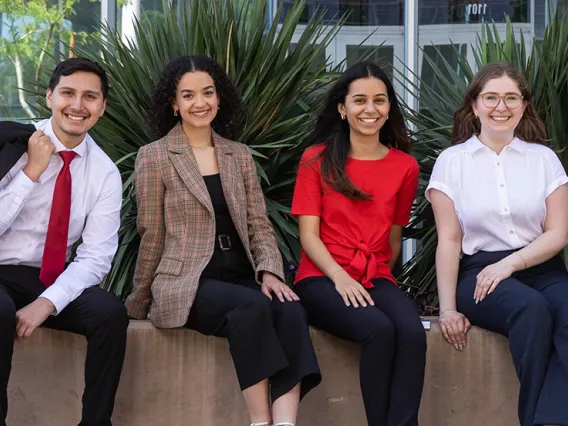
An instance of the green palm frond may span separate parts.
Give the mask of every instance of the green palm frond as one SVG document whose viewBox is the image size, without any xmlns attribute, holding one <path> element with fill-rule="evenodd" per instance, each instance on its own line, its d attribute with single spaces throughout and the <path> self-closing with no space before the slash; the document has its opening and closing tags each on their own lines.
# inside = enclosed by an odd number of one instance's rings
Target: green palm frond
<svg viewBox="0 0 568 426">
<path fill-rule="evenodd" d="M 242 94 L 246 110 L 231 126 L 229 138 L 251 146 L 265 193 L 269 215 L 275 227 L 281 251 L 289 262 L 297 261 L 299 252 L 298 229 L 289 212 L 297 164 L 304 148 L 304 142 L 312 122 L 313 113 L 323 100 L 321 92 L 337 73 L 327 71 L 329 64 L 319 62 L 343 23 L 341 18 L 332 27 L 325 24 L 323 11 L 314 14 L 307 24 L 302 24 L 303 31 L 299 39 L 291 45 L 305 6 L 305 0 L 295 2 L 285 14 L 281 5 L 269 26 L 267 1 L 209 0 L 205 2 L 191 2 L 183 14 L 170 7 L 168 1 L 163 2 L 164 13 L 149 19 L 145 15 L 135 24 L 136 44 L 122 41 L 119 34 L 104 27 L 97 53 L 79 50 L 77 54 L 103 63 L 108 73 L 111 88 L 105 115 L 92 131 L 93 137 L 118 165 L 123 177 L 124 191 L 120 245 L 112 270 L 103 284 L 109 290 L 124 297 L 131 283 L 139 242 L 136 226 L 136 205 L 132 178 L 137 149 L 152 141 L 145 111 L 150 102 L 152 88 L 166 63 L 178 56 L 196 54 L 207 55 L 217 60 L 225 69 Z"/>
</svg>

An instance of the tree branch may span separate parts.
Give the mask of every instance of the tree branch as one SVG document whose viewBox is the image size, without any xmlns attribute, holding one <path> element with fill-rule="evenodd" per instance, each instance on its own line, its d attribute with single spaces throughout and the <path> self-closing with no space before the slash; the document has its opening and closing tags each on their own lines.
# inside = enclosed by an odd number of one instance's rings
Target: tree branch
<svg viewBox="0 0 568 426">
<path fill-rule="evenodd" d="M 17 87 L 18 93 L 18 98 L 21 106 L 30 118 L 34 118 L 35 115 L 27 103 L 25 99 L 23 85 L 24 87 L 23 76 L 23 71 L 20 59 L 17 53 L 12 57 L 8 57 L 14 66 L 16 70 Z"/>
<path fill-rule="evenodd" d="M 19 38 L 14 40 L 14 42 L 18 42 L 21 41 L 39 31 L 40 30 L 34 29 L 36 30 L 31 30 L 24 34 L 20 37 Z"/>
<path fill-rule="evenodd" d="M 45 53 L 52 38 L 56 25 L 55 23 L 51 23 L 49 28 L 47 37 L 44 43 L 39 56 L 39 62 L 36 70 L 35 79 L 36 82 L 39 82 L 40 75 L 43 62 L 45 55 Z"/>
</svg>

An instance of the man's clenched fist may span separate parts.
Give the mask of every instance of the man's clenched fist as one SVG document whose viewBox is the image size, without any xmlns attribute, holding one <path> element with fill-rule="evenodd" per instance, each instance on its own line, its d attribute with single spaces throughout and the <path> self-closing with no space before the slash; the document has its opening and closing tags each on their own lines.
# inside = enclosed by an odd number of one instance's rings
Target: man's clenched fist
<svg viewBox="0 0 568 426">
<path fill-rule="evenodd" d="M 43 173 L 48 167 L 51 157 L 55 151 L 55 146 L 52 142 L 50 137 L 46 135 L 43 131 L 39 130 L 32 134 L 28 142 L 28 161 L 26 165 L 23 169 L 23 171 L 32 181 L 37 182 Z"/>
</svg>

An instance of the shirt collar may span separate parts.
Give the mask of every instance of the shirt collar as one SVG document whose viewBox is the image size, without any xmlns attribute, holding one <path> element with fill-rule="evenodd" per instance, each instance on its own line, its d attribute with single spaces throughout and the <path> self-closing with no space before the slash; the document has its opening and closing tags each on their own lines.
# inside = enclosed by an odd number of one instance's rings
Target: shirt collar
<svg viewBox="0 0 568 426">
<path fill-rule="evenodd" d="M 464 143 L 466 148 L 470 153 L 474 153 L 480 150 L 484 149 L 488 150 L 490 149 L 481 142 L 476 135 L 474 135 Z M 505 148 L 510 150 L 514 150 L 520 153 L 524 154 L 526 151 L 525 143 L 516 136 Z"/>
<path fill-rule="evenodd" d="M 470 153 L 474 153 L 480 150 L 485 149 L 490 149 L 483 144 L 481 142 L 476 135 L 474 135 L 468 139 L 465 143 L 465 147 Z"/>
<path fill-rule="evenodd" d="M 56 148 L 56 152 L 65 151 L 69 151 L 59 140 L 55 134 L 53 130 L 52 123 L 53 118 L 51 118 L 47 121 L 43 130 L 46 135 L 50 137 Z M 74 151 L 79 157 L 84 157 L 87 152 L 87 139 L 89 138 L 88 133 L 80 144 L 70 151 Z"/>
<path fill-rule="evenodd" d="M 514 150 L 520 153 L 524 154 L 526 151 L 526 143 L 518 138 L 516 136 L 511 143 L 508 146 L 509 149 Z"/>
</svg>

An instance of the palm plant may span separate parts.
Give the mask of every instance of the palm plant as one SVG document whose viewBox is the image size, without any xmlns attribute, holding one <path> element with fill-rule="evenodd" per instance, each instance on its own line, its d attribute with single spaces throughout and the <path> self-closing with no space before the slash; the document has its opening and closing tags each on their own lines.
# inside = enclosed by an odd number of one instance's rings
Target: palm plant
<svg viewBox="0 0 568 426">
<path fill-rule="evenodd" d="M 303 143 L 310 128 L 312 113 L 321 101 L 321 91 L 333 76 L 319 60 L 342 24 L 341 19 L 332 27 L 325 25 L 323 13 L 316 13 L 306 25 L 298 42 L 290 43 L 304 11 L 305 0 L 296 2 L 285 14 L 282 7 L 278 9 L 272 25 L 267 26 L 267 1 L 210 0 L 206 2 L 194 2 L 180 14 L 164 0 L 164 14 L 149 20 L 147 16 L 135 23 L 136 43 L 122 41 L 120 35 L 105 28 L 99 43 L 99 52 L 77 50 L 79 55 L 104 62 L 111 88 L 105 115 L 91 132 L 95 140 L 117 164 L 122 174 L 124 197 L 119 249 L 112 269 L 102 286 L 124 298 L 131 282 L 140 239 L 136 229 L 136 208 L 134 188 L 132 184 L 134 165 L 137 149 L 153 140 L 145 114 L 154 83 L 167 62 L 182 55 L 201 54 L 214 58 L 224 67 L 242 94 L 246 110 L 231 126 L 229 138 L 245 143 L 252 149 L 265 194 L 269 215 L 274 224 L 282 254 L 289 262 L 297 259 L 299 248 L 297 227 L 289 212 L 297 164 L 304 148 Z"/>
<path fill-rule="evenodd" d="M 517 36 L 509 20 L 507 24 L 504 41 L 500 37 L 496 25 L 484 24 L 476 46 L 472 46 L 475 59 L 474 67 L 470 66 L 465 56 L 457 55 L 457 64 L 451 64 L 438 52 L 442 59 L 440 66 L 424 54 L 424 59 L 430 64 L 436 77 L 437 87 L 430 86 L 416 76 L 416 84 L 401 74 L 400 78 L 406 86 L 412 85 L 419 94 L 420 106 L 418 112 L 406 107 L 407 117 L 415 127 L 413 134 L 414 146 L 413 152 L 421 166 L 420 184 L 413 219 L 406 232 L 406 237 L 418 239 L 418 247 L 413 257 L 403 267 L 399 280 L 409 287 L 414 294 L 423 296 L 433 305 L 437 304 L 434 261 L 437 242 L 437 236 L 431 207 L 425 198 L 424 191 L 428 183 L 434 163 L 439 153 L 450 145 L 450 137 L 453 114 L 461 105 L 465 91 L 473 77 L 475 70 L 490 62 L 504 60 L 512 62 L 524 73 L 534 97 L 536 109 L 545 122 L 552 147 L 556 150 L 564 166 L 568 169 L 568 154 L 565 149 L 568 142 L 568 70 L 568 14 L 557 12 L 550 18 L 542 43 L 534 42 L 531 52 L 526 52 L 524 35 Z M 458 53 L 458 45 L 453 47 Z"/>
</svg>

